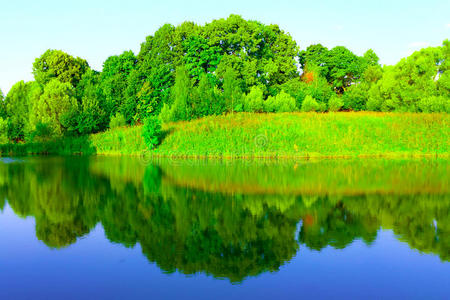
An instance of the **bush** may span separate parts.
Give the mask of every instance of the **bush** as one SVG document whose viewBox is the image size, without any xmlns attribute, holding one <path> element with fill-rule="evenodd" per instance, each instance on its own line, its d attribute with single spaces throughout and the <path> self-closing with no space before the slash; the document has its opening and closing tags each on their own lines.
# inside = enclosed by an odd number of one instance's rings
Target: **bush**
<svg viewBox="0 0 450 300">
<path fill-rule="evenodd" d="M 316 111 L 319 109 L 319 105 L 317 101 L 315 99 L 308 95 L 309 96 L 306 96 L 302 104 L 301 111 L 305 112 L 309 112 Z"/>
<path fill-rule="evenodd" d="M 172 112 L 169 105 L 165 103 L 164 104 L 162 108 L 159 116 L 161 121 L 164 123 L 167 123 L 173 121 L 172 118 Z"/>
<path fill-rule="evenodd" d="M 162 135 L 161 124 L 160 118 L 153 116 L 146 118 L 144 125 L 142 134 L 146 144 L 149 149 L 153 149 L 155 148 L 160 144 Z"/>
<path fill-rule="evenodd" d="M 270 96 L 265 102 L 264 100 L 264 111 L 269 112 L 292 112 L 296 110 L 296 102 L 295 98 L 294 98 L 282 90 L 278 95 L 274 97 Z"/>
<path fill-rule="evenodd" d="M 8 125 L 8 121 L 0 117 L 0 144 L 3 144 L 8 143 L 7 133 Z"/>
<path fill-rule="evenodd" d="M 52 127 L 47 123 L 38 122 L 35 126 L 35 128 L 29 135 L 29 140 L 32 142 L 44 142 L 49 140 L 52 136 Z"/>
<path fill-rule="evenodd" d="M 113 129 L 118 127 L 122 127 L 126 125 L 126 120 L 124 116 L 121 113 L 117 112 L 116 115 L 111 118 L 109 125 L 110 128 Z"/>
<path fill-rule="evenodd" d="M 260 87 L 256 86 L 253 86 L 250 91 L 244 98 L 244 111 L 249 112 L 262 112 L 264 103 L 263 96 L 263 91 Z"/>
<path fill-rule="evenodd" d="M 366 105 L 369 87 L 367 84 L 363 83 L 359 84 L 350 86 L 347 90 L 343 95 L 342 99 L 344 104 L 343 107 L 346 109 L 350 109 L 356 111 L 366 110 Z"/>
<path fill-rule="evenodd" d="M 441 96 L 432 96 L 420 100 L 418 103 L 418 107 L 420 111 L 429 113 L 432 112 L 445 112 L 450 113 L 450 101 L 448 98 Z"/>
<path fill-rule="evenodd" d="M 329 99 L 328 106 L 328 110 L 331 112 L 336 112 L 340 110 L 343 106 L 344 105 L 343 101 L 339 96 L 335 95 L 334 95 Z"/>
</svg>

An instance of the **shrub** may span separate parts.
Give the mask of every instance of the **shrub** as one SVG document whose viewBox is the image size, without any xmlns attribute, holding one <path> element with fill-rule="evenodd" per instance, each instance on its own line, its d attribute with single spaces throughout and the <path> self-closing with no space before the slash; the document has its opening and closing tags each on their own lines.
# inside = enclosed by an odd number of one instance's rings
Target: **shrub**
<svg viewBox="0 0 450 300">
<path fill-rule="evenodd" d="M 51 138 L 52 134 L 52 127 L 47 123 L 39 122 L 35 125 L 35 129 L 31 132 L 29 136 L 29 140 L 32 142 L 43 142 L 47 141 Z"/>
<path fill-rule="evenodd" d="M 367 98 L 369 87 L 367 84 L 363 83 L 357 85 L 353 85 L 348 88 L 343 95 L 342 99 L 344 104 L 343 107 L 346 109 L 350 109 L 356 111 L 358 111 L 365 110 Z"/>
<path fill-rule="evenodd" d="M 126 120 L 124 116 L 121 113 L 117 112 L 115 116 L 112 117 L 110 121 L 109 126 L 111 129 L 124 126 L 126 125 Z"/>
<path fill-rule="evenodd" d="M 450 113 L 450 101 L 448 98 L 441 96 L 430 96 L 432 97 L 428 97 L 421 99 L 418 103 L 418 108 L 423 112 L 445 112 Z"/>
<path fill-rule="evenodd" d="M 256 86 L 253 86 L 248 94 L 245 96 L 244 101 L 244 111 L 249 112 L 262 112 L 264 103 L 263 96 L 263 91 L 260 87 Z"/>
<path fill-rule="evenodd" d="M 301 111 L 305 112 L 309 112 L 316 111 L 319 109 L 319 105 L 317 101 L 315 99 L 308 95 L 309 96 L 306 96 L 302 104 Z"/>
<path fill-rule="evenodd" d="M 344 105 L 343 101 L 339 96 L 335 95 L 334 95 L 329 99 L 328 106 L 328 110 L 331 112 L 336 112 L 340 110 L 343 106 Z"/>
<path fill-rule="evenodd" d="M 161 120 L 163 123 L 167 123 L 173 121 L 172 118 L 172 113 L 169 105 L 165 103 L 164 104 L 162 108 L 159 116 Z"/>
<path fill-rule="evenodd" d="M 8 121 L 0 117 L 0 144 L 3 144 L 8 143 L 7 133 L 8 125 Z"/>
<path fill-rule="evenodd" d="M 162 135 L 161 126 L 161 122 L 159 118 L 154 116 L 151 116 L 146 119 L 144 124 L 143 131 L 142 135 L 146 144 L 149 149 L 153 149 L 155 148 L 160 144 Z"/>
<path fill-rule="evenodd" d="M 294 98 L 282 90 L 276 97 L 271 96 L 265 101 L 264 102 L 264 111 L 269 112 L 292 112 L 296 110 L 296 102 L 295 98 Z"/>
</svg>

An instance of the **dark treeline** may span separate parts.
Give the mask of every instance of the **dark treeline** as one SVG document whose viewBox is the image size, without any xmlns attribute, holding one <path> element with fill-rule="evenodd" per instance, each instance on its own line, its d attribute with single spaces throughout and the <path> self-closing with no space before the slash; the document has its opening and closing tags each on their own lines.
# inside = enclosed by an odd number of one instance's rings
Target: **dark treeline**
<svg viewBox="0 0 450 300">
<path fill-rule="evenodd" d="M 85 60 L 57 50 L 48 50 L 33 63 L 34 81 L 16 83 L 5 98 L 0 91 L 0 143 L 26 141 L 39 141 L 52 137 L 89 134 L 128 124 L 139 124 L 149 117 L 158 115 L 163 122 L 191 119 L 233 112 L 269 112 L 363 110 L 379 111 L 450 112 L 450 42 L 445 40 L 442 47 L 430 47 L 414 53 L 394 66 L 381 66 L 375 53 L 369 49 L 362 57 L 341 46 L 329 49 L 319 44 L 310 46 L 303 52 L 291 36 L 276 25 L 265 25 L 255 21 L 248 21 L 235 14 L 226 19 L 215 20 L 203 26 L 188 21 L 178 26 L 167 24 L 145 39 L 137 56 L 131 51 L 107 58 L 100 73 L 91 69 Z"/>
</svg>

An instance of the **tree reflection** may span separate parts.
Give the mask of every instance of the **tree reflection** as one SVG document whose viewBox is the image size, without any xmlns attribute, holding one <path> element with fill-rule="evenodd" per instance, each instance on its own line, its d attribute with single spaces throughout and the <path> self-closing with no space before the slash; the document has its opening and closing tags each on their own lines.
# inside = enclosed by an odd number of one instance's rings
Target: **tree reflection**
<svg viewBox="0 0 450 300">
<path fill-rule="evenodd" d="M 294 189 L 275 190 L 273 181 L 270 190 L 263 192 L 264 185 L 253 184 L 249 186 L 244 183 L 238 188 L 235 181 L 232 187 L 225 185 L 218 191 L 220 181 L 216 171 L 214 191 L 200 179 L 196 186 L 195 178 L 189 177 L 185 168 L 179 169 L 187 181 L 181 180 L 176 168 L 167 168 L 164 164 L 156 163 L 145 167 L 138 159 L 71 158 L 28 159 L 26 163 L 0 164 L 0 209 L 4 206 L 5 198 L 16 214 L 22 217 L 33 216 L 36 221 L 36 237 L 52 248 L 66 247 L 88 233 L 100 222 L 110 242 L 130 247 L 140 244 L 144 255 L 166 272 L 180 272 L 186 274 L 205 273 L 235 282 L 266 272 L 276 271 L 293 257 L 302 246 L 319 251 L 326 247 L 345 248 L 358 238 L 369 245 L 375 241 L 380 228 L 392 229 L 401 241 L 422 252 L 435 254 L 445 261 L 449 261 L 450 237 L 450 203 L 447 192 L 440 191 L 423 195 L 416 193 L 398 195 L 380 192 L 357 195 L 346 187 L 338 186 L 335 190 L 350 192 L 335 194 L 331 190 L 326 193 L 318 180 L 318 194 L 311 193 L 311 178 L 307 182 L 307 192 L 298 193 L 300 184 L 296 183 Z M 277 179 L 285 189 L 288 185 L 281 171 Z M 296 236 L 297 225 L 300 221 L 302 226 Z M 198 169 L 190 175 L 200 177 Z M 442 168 L 434 168 L 438 174 L 442 174 Z M 427 171 L 429 176 L 438 176 L 432 171 Z M 239 174 L 239 170 L 234 170 L 232 174 Z"/>
</svg>

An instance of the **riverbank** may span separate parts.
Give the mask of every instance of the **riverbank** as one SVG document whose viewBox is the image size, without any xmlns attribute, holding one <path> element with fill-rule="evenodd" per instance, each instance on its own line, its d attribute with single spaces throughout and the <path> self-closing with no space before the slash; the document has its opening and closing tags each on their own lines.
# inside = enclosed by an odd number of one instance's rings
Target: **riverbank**
<svg viewBox="0 0 450 300">
<path fill-rule="evenodd" d="M 135 155 L 206 158 L 298 158 L 383 156 L 387 157 L 418 156 L 449 156 L 450 116 L 446 114 L 343 112 L 323 114 L 311 113 L 259 114 L 243 113 L 209 117 L 188 122 L 169 123 L 163 126 L 163 140 L 155 150 L 147 150 L 141 134 L 143 126 L 123 127 L 85 137 L 67 138 L 47 143 L 4 145 L 0 145 L 0 152 L 5 155 L 53 154 L 62 155 L 74 154 L 96 155 Z"/>
</svg>

